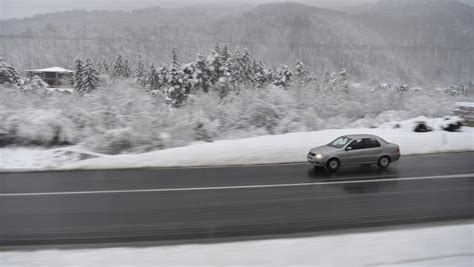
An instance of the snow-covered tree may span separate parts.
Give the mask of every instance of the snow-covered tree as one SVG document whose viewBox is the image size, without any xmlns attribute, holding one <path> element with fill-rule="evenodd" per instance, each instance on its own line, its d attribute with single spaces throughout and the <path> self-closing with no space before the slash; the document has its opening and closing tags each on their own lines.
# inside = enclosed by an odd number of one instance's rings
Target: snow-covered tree
<svg viewBox="0 0 474 267">
<path fill-rule="evenodd" d="M 82 84 L 83 86 L 82 90 L 78 93 L 82 94 L 85 93 L 89 93 L 94 90 L 98 88 L 100 85 L 99 73 L 94 67 L 91 59 L 87 59 L 85 64 L 83 68 Z"/>
<path fill-rule="evenodd" d="M 129 59 L 125 59 L 124 64 L 124 77 L 127 78 L 132 77 L 132 72 L 130 64 L 128 60 Z"/>
<path fill-rule="evenodd" d="M 276 71 L 274 78 L 273 84 L 277 86 L 282 87 L 284 88 L 289 86 L 290 84 L 291 78 L 293 74 L 292 73 L 288 68 L 287 66 L 281 65 Z"/>
<path fill-rule="evenodd" d="M 267 84 L 268 80 L 268 76 L 267 69 L 263 62 L 254 60 L 253 63 L 253 74 L 252 81 L 257 84 L 258 87 L 263 87 L 266 82 Z"/>
<path fill-rule="evenodd" d="M 161 66 L 158 70 L 159 80 L 161 85 L 164 86 L 168 84 L 169 80 L 169 69 L 165 66 Z"/>
<path fill-rule="evenodd" d="M 155 91 L 159 90 L 162 86 L 160 79 L 159 74 L 156 70 L 153 64 L 152 64 L 146 80 L 146 87 L 147 91 Z"/>
<path fill-rule="evenodd" d="M 183 85 L 183 74 L 177 66 L 173 65 L 170 70 L 169 75 L 168 87 L 166 91 L 166 100 L 174 107 L 178 107 L 182 105 L 185 101 L 188 95 L 186 93 L 185 89 Z"/>
<path fill-rule="evenodd" d="M 15 86 L 20 86 L 20 82 L 21 80 L 18 73 L 15 68 L 11 65 L 7 63 L 2 61 L 1 63 L 0 61 L 0 84 L 7 84 Z"/>
<path fill-rule="evenodd" d="M 231 56 L 229 52 L 227 44 L 226 46 L 225 44 L 223 50 L 222 48 L 222 52 L 221 54 L 222 58 L 224 61 L 228 61 Z"/>
<path fill-rule="evenodd" d="M 216 42 L 216 44 L 214 46 L 213 51 L 219 55 L 221 55 L 221 48 L 218 42 Z"/>
<path fill-rule="evenodd" d="M 220 79 L 220 78 L 224 76 L 224 62 L 222 58 L 219 53 L 215 51 L 211 51 L 211 52 L 207 59 L 207 64 L 209 68 L 210 72 L 210 83 L 213 84 L 217 83 Z"/>
<path fill-rule="evenodd" d="M 194 64 L 195 72 L 194 77 L 195 81 L 194 82 L 194 86 L 197 90 L 201 90 L 206 93 L 208 92 L 210 87 L 211 87 L 211 71 L 209 67 L 206 59 L 203 55 L 199 54 L 198 53 L 197 59 L 196 59 Z"/>
<path fill-rule="evenodd" d="M 298 60 L 296 63 L 295 76 L 298 78 L 303 79 L 305 78 L 307 74 L 307 70 L 303 62 Z"/>
<path fill-rule="evenodd" d="M 176 49 L 177 48 L 173 47 L 172 52 L 172 63 L 171 63 L 173 67 L 177 67 L 179 66 L 179 62 Z"/>
<path fill-rule="evenodd" d="M 195 68 L 193 64 L 188 64 L 183 66 L 183 71 L 182 69 L 183 75 L 183 86 L 185 94 L 188 95 L 190 94 L 194 86 L 195 81 L 194 76 L 195 78 Z"/>
<path fill-rule="evenodd" d="M 243 75 L 244 81 L 247 82 L 252 81 L 253 73 L 253 63 L 251 55 L 247 48 L 245 49 L 243 54 L 239 60 L 239 62 Z"/>
<path fill-rule="evenodd" d="M 131 73 L 129 63 L 128 65 L 128 60 L 124 58 L 121 54 L 119 54 L 114 63 L 113 68 L 111 72 L 111 76 L 114 78 L 126 78 L 130 77 Z"/>
<path fill-rule="evenodd" d="M 135 71 L 135 78 L 138 83 L 142 86 L 145 86 L 147 82 L 147 78 L 145 68 L 141 55 L 139 55 L 137 59 L 137 61 Z M 155 72 L 156 74 L 156 69 Z M 154 70 L 154 67 L 153 68 Z"/>
<path fill-rule="evenodd" d="M 76 58 L 74 62 L 75 63 L 74 68 L 73 81 L 73 85 L 74 91 L 78 93 L 82 92 L 84 87 L 83 83 L 84 71 L 84 66 L 85 64 L 82 59 L 78 58 Z"/>
<path fill-rule="evenodd" d="M 74 81 L 74 92 L 81 95 L 89 93 L 99 87 L 100 85 L 99 73 L 94 67 L 91 59 L 87 59 L 85 63 L 80 60 L 81 59 L 76 59 L 76 63 Z"/>
<path fill-rule="evenodd" d="M 106 60 L 107 59 L 103 59 L 103 60 L 98 62 L 97 67 L 98 72 L 101 74 L 108 74 L 106 75 L 110 74 L 110 67 Z"/>
</svg>

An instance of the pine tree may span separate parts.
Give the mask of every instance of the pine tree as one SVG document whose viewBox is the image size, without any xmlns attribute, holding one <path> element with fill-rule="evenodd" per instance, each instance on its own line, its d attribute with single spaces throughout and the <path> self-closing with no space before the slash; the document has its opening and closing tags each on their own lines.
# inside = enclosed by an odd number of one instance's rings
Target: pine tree
<svg viewBox="0 0 474 267">
<path fill-rule="evenodd" d="M 213 84 L 217 83 L 222 76 L 223 78 L 224 71 L 223 66 L 224 68 L 224 63 L 221 57 L 218 52 L 214 51 L 211 51 L 211 54 L 208 56 L 207 61 L 207 65 L 209 66 L 210 74 L 210 83 Z"/>
<path fill-rule="evenodd" d="M 167 100 L 172 105 L 175 107 L 178 107 L 182 105 L 185 101 L 187 97 L 183 84 L 182 74 L 178 68 L 172 67 L 170 71 L 169 82 L 169 86 L 166 92 Z"/>
<path fill-rule="evenodd" d="M 243 81 L 243 76 L 240 65 L 240 62 L 239 62 L 242 55 L 241 50 L 238 48 L 236 48 L 236 49 L 233 53 L 231 58 L 229 59 L 230 63 L 230 71 L 234 80 L 234 82 L 239 83 Z"/>
<path fill-rule="evenodd" d="M 130 67 L 128 63 L 128 60 L 124 58 L 121 54 L 119 54 L 114 63 L 113 69 L 111 75 L 114 78 L 126 78 L 130 77 L 131 73 Z"/>
<path fill-rule="evenodd" d="M 253 62 L 253 74 L 252 81 L 257 84 L 258 87 L 263 87 L 268 81 L 268 77 L 266 69 L 266 67 L 262 61 L 258 61 L 258 63 L 255 59 Z"/>
<path fill-rule="evenodd" d="M 110 66 L 107 62 L 106 59 L 103 59 L 101 66 L 102 66 L 102 72 L 100 73 L 110 75 Z"/>
<path fill-rule="evenodd" d="M 225 44 L 221 54 L 223 60 L 226 62 L 229 60 L 230 56 L 230 54 L 228 50 L 228 46 L 226 45 Z"/>
<path fill-rule="evenodd" d="M 94 67 L 91 59 L 87 59 L 85 64 L 83 68 L 82 83 L 82 87 L 79 93 L 80 94 L 89 93 L 94 90 L 98 88 L 100 85 L 99 73 L 98 72 Z"/>
<path fill-rule="evenodd" d="M 248 81 L 252 81 L 252 78 L 254 74 L 253 67 L 253 63 L 251 55 L 247 48 L 246 50 L 245 48 L 242 58 L 241 63 L 243 67 L 245 80 Z"/>
<path fill-rule="evenodd" d="M 153 64 L 152 64 L 149 71 L 148 76 L 146 80 L 146 87 L 147 91 L 156 91 L 160 89 L 162 85 L 160 79 L 159 75 L 155 68 Z"/>
<path fill-rule="evenodd" d="M 141 56 L 139 55 L 137 59 L 137 62 L 135 70 L 135 77 L 137 82 L 142 86 L 146 86 L 147 80 L 144 64 Z M 157 75 L 156 71 L 155 69 L 155 72 Z M 154 65 L 153 68 L 154 70 Z"/>
<path fill-rule="evenodd" d="M 193 64 L 188 64 L 183 67 L 183 83 L 184 93 L 188 96 L 191 92 L 194 86 L 195 81 L 194 76 L 195 78 L 195 68 Z"/>
<path fill-rule="evenodd" d="M 203 55 L 199 54 L 198 54 L 197 58 L 194 64 L 195 71 L 194 76 L 195 81 L 194 82 L 194 86 L 197 90 L 201 90 L 206 93 L 208 92 L 211 85 L 210 81 L 211 77 L 211 72 L 207 63 L 207 61 Z"/>
<path fill-rule="evenodd" d="M 83 93 L 83 88 L 84 88 L 83 84 L 84 68 L 84 63 L 81 58 L 76 58 L 75 61 L 74 71 L 73 78 L 73 87 L 75 92 L 80 94 Z"/>
<path fill-rule="evenodd" d="M 161 66 L 158 71 L 159 79 L 161 86 L 165 86 L 168 85 L 169 79 L 169 71 L 167 67 L 165 66 Z"/>
<path fill-rule="evenodd" d="M 176 49 L 177 48 L 173 47 L 172 52 L 172 67 L 178 67 L 179 65 L 179 63 Z"/>
<path fill-rule="evenodd" d="M 221 50 L 220 46 L 218 42 L 216 42 L 215 47 L 214 45 L 213 51 L 217 53 L 219 55 L 221 55 Z"/>
<path fill-rule="evenodd" d="M 125 59 L 124 64 L 124 68 L 123 66 L 124 71 L 124 75 L 122 75 L 126 78 L 128 78 L 132 76 L 132 73 L 130 65 L 128 59 Z"/>
</svg>

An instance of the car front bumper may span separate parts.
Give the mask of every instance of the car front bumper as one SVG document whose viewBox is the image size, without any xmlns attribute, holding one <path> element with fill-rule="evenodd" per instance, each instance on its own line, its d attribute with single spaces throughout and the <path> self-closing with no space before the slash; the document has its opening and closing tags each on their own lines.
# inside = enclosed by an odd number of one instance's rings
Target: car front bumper
<svg viewBox="0 0 474 267">
<path fill-rule="evenodd" d="M 314 157 L 308 154 L 307 156 L 307 160 L 311 165 L 318 166 L 323 166 L 326 164 L 320 160 L 318 160 Z"/>
</svg>

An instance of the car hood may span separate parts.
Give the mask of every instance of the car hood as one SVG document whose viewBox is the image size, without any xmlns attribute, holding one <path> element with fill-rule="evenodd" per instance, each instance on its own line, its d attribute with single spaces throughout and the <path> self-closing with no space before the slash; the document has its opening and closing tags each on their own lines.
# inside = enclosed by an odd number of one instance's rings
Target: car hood
<svg viewBox="0 0 474 267">
<path fill-rule="evenodd" d="M 340 149 L 332 147 L 325 145 L 326 146 L 322 146 L 314 148 L 311 149 L 310 152 L 316 154 L 331 154 L 340 150 Z"/>
</svg>

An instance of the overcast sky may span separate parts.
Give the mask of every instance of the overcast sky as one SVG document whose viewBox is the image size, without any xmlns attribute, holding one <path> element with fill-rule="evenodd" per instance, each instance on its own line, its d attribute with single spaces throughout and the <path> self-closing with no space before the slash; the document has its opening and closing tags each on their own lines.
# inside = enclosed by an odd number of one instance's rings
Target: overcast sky
<svg viewBox="0 0 474 267">
<path fill-rule="evenodd" d="M 266 2 L 289 2 L 282 0 L 134 0 L 83 0 L 85 1 L 77 0 L 0 0 L 0 18 L 4 19 L 11 18 L 19 18 L 49 12 L 76 9 L 117 9 L 126 10 L 142 8 L 151 6 L 172 7 L 178 7 L 199 4 L 219 3 L 258 4 Z M 302 2 L 315 5 L 322 7 L 335 8 L 346 6 L 357 5 L 370 2 L 374 2 L 378 0 L 294 0 L 290 2 Z"/>
</svg>

